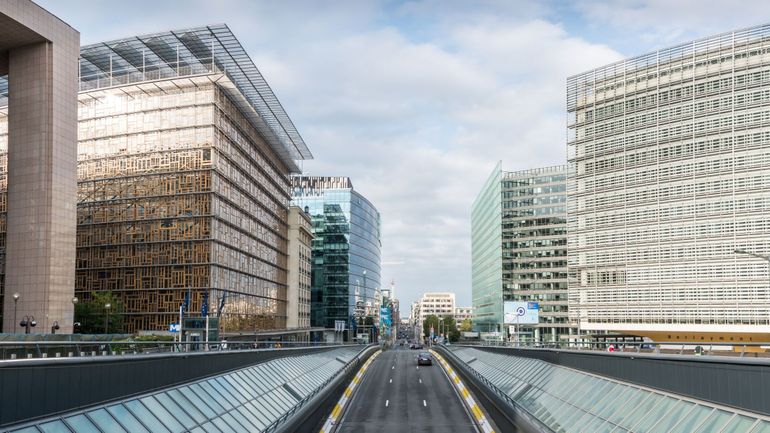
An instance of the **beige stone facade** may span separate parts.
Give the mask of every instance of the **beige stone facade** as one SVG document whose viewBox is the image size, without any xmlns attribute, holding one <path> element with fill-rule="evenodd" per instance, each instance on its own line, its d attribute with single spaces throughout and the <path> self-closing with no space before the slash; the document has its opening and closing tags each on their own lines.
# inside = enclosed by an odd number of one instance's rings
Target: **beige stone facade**
<svg viewBox="0 0 770 433">
<path fill-rule="evenodd" d="M 310 328 L 311 268 L 312 264 L 311 257 L 311 245 L 313 237 L 311 219 L 302 209 L 292 205 L 289 209 L 289 223 L 288 246 L 289 253 L 288 264 L 287 320 L 287 328 Z"/>
<path fill-rule="evenodd" d="M 29 0 L 8 0 L 0 2 L 0 76 L 8 75 L 8 98 L 0 103 L 8 106 L 0 115 L 0 121 L 6 125 L 0 133 L 0 146 L 6 149 L 7 175 L 2 176 L 3 196 L 2 243 L 0 247 L 4 256 L 3 319 L 2 332 L 22 332 L 17 322 L 26 316 L 33 316 L 37 322 L 36 332 L 49 332 L 55 321 L 60 327 L 59 332 L 71 332 L 73 320 L 72 300 L 74 287 L 77 123 L 77 65 L 79 50 L 79 33 L 62 21 Z M 14 303 L 12 295 L 17 293 L 19 298 Z"/>
</svg>

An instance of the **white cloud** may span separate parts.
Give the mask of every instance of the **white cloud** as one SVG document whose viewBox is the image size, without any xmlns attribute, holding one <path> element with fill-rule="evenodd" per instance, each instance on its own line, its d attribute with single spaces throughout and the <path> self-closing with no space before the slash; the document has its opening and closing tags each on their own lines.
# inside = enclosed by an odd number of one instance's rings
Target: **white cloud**
<svg viewBox="0 0 770 433">
<path fill-rule="evenodd" d="M 316 159 L 303 164 L 310 174 L 350 175 L 356 188 L 377 206 L 383 217 L 383 285 L 394 278 L 406 315 L 409 303 L 425 290 L 456 290 L 460 304 L 470 304 L 470 206 L 479 189 L 498 159 L 510 170 L 564 162 L 565 77 L 619 59 L 621 55 L 604 45 L 593 44 L 569 33 L 549 16 L 553 12 L 543 3 L 518 1 L 455 2 L 427 0 L 400 4 L 352 1 L 344 3 L 231 1 L 211 7 L 210 2 L 134 2 L 130 4 L 75 2 L 41 2 L 81 31 L 85 43 L 131 35 L 225 21 L 255 61 L 310 146 Z"/>
</svg>

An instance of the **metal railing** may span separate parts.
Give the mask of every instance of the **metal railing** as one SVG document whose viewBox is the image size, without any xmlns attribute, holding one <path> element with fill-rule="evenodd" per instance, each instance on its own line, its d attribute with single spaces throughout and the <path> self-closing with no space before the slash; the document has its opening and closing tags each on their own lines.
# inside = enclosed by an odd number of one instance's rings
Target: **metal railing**
<svg viewBox="0 0 770 433">
<path fill-rule="evenodd" d="M 461 342 L 460 345 L 473 346 L 485 346 L 530 349 L 581 350 L 590 351 L 598 351 L 614 353 L 640 353 L 711 356 L 753 357 L 770 358 L 770 342 L 717 342 L 707 341 L 659 342 L 648 342 L 577 340 L 570 341 L 546 342 L 507 342 L 493 341 Z"/>
<path fill-rule="evenodd" d="M 0 341 L 0 360 L 85 357 L 141 355 L 171 353 L 217 351 L 232 351 L 270 349 L 281 349 L 311 347 L 334 347 L 343 345 L 343 343 L 307 342 L 260 341 L 227 341 L 227 340 L 207 342 L 139 341 L 123 340 L 125 341 L 26 341 L 20 342 Z"/>
<path fill-rule="evenodd" d="M 271 432 L 275 431 L 284 423 L 300 410 L 320 392 L 328 386 L 332 382 L 342 374 L 346 374 L 350 369 L 356 367 L 361 361 L 361 355 L 369 349 L 375 347 L 375 344 L 369 344 L 358 353 L 355 357 L 317 387 L 307 396 L 294 405 L 289 411 L 284 413 L 277 419 L 263 430 L 265 432 Z"/>
</svg>

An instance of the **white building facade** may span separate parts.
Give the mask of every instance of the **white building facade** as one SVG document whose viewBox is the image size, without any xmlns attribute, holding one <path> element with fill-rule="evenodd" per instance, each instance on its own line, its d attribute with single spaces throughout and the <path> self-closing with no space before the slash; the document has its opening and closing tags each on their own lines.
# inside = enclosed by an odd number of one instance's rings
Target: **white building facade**
<svg viewBox="0 0 770 433">
<path fill-rule="evenodd" d="M 763 255 L 770 253 L 770 129 L 770 26 L 761 26 L 710 37 L 616 63 L 567 79 L 568 139 L 568 254 L 570 319 L 584 332 L 616 331 L 653 338 L 659 341 L 767 341 L 770 336 L 770 299 L 768 263 L 737 250 Z"/>
</svg>

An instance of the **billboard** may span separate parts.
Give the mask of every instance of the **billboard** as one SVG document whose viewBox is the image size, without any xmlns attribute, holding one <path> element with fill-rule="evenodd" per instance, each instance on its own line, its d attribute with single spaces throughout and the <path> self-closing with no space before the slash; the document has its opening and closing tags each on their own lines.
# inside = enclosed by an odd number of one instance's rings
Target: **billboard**
<svg viewBox="0 0 770 433">
<path fill-rule="evenodd" d="M 539 320 L 539 306 L 537 302 L 529 302 L 507 301 L 504 304 L 504 323 L 509 325 L 522 324 L 537 324 Z"/>
</svg>

